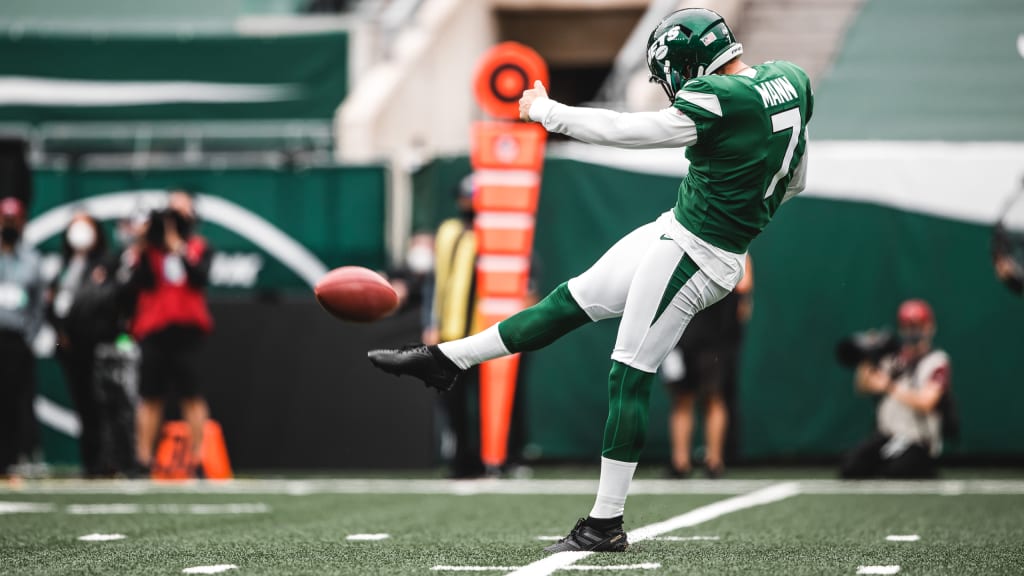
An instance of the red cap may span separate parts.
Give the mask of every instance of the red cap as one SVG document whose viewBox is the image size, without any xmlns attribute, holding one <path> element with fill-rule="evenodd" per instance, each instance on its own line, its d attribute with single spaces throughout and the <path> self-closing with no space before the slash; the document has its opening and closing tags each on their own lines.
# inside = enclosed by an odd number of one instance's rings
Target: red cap
<svg viewBox="0 0 1024 576">
<path fill-rule="evenodd" d="M 22 202 L 16 198 L 12 197 L 7 197 L 0 199 L 0 216 L 7 216 L 22 217 L 24 214 L 24 210 Z"/>
<path fill-rule="evenodd" d="M 900 306 L 898 312 L 898 322 L 901 326 L 906 325 L 922 325 L 934 323 L 934 316 L 930 305 L 925 301 L 921 299 L 911 299 L 903 302 Z"/>
</svg>

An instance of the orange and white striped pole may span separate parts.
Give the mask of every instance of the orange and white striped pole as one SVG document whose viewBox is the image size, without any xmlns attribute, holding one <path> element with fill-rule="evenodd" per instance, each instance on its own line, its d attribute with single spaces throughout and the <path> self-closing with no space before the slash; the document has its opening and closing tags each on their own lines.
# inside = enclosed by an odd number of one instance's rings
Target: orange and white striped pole
<svg viewBox="0 0 1024 576">
<path fill-rule="evenodd" d="M 475 87 L 477 100 L 483 110 L 497 120 L 476 122 L 472 127 L 471 162 L 474 172 L 474 208 L 476 213 L 474 228 L 478 246 L 478 257 L 476 269 L 478 326 L 482 329 L 492 325 L 523 309 L 525 305 L 546 137 L 546 131 L 539 125 L 518 123 L 518 101 L 523 91 L 538 80 L 548 85 L 548 71 L 544 60 L 532 49 L 514 42 L 506 42 L 496 46 L 485 54 L 478 65 Z M 481 365 L 480 401 L 481 433 L 481 458 L 485 466 L 496 469 L 507 461 L 508 440 L 519 361 L 519 354 L 489 361 Z"/>
</svg>

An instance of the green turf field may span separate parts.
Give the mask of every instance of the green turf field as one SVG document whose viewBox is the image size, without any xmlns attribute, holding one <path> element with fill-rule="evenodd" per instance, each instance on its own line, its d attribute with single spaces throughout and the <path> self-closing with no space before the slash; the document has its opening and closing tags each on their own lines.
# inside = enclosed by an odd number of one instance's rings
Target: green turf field
<svg viewBox="0 0 1024 576">
<path fill-rule="evenodd" d="M 757 480 L 690 481 L 638 480 L 628 503 L 627 524 L 633 544 L 626 554 L 543 555 L 544 539 L 562 535 L 591 507 L 593 480 L 462 481 L 381 479 L 320 479 L 312 480 L 244 480 L 226 484 L 156 485 L 149 483 L 39 481 L 0 490 L 0 574 L 180 574 L 187 568 L 233 565 L 224 574 L 509 574 L 566 574 L 581 570 L 596 574 L 835 574 L 890 573 L 909 574 L 1024 574 L 1024 481 L 972 479 L 915 483 L 843 483 L 830 480 Z M 116 541 L 80 541 L 80 537 L 92 534 L 124 536 Z"/>
</svg>

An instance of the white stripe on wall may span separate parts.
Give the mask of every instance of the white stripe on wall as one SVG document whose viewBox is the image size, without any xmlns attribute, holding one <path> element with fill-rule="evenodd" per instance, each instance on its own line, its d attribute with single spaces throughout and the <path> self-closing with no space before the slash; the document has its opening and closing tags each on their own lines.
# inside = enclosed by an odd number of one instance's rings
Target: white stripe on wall
<svg viewBox="0 0 1024 576">
<path fill-rule="evenodd" d="M 81 429 L 80 421 L 76 413 L 70 409 L 56 403 L 42 395 L 36 395 L 33 405 L 36 417 L 40 423 L 73 438 L 79 437 Z"/>
<path fill-rule="evenodd" d="M 862 141 L 812 141 L 809 146 L 808 180 L 806 191 L 800 196 L 869 203 L 966 222 L 985 224 L 994 223 L 1007 198 L 1017 189 L 1024 174 L 1024 142 Z M 642 150 L 622 150 L 576 143 L 557 143 L 549 145 L 549 155 L 641 173 L 681 178 L 687 172 L 688 164 L 680 149 Z"/>
<path fill-rule="evenodd" d="M 301 90 L 298 86 L 290 84 L 243 84 L 187 81 L 105 81 L 14 76 L 2 76 L 0 80 L 0 106 L 19 106 L 104 107 L 175 104 L 180 103 L 243 103 L 284 101 L 298 98 Z"/>
<path fill-rule="evenodd" d="M 199 194 L 196 198 L 196 210 L 201 219 L 217 224 L 245 238 L 278 260 L 306 282 L 311 288 L 327 271 L 327 267 L 319 258 L 293 238 L 262 217 L 226 199 L 214 195 Z M 60 233 L 65 229 L 76 210 L 85 210 L 99 220 L 106 220 L 129 217 L 166 204 L 167 190 L 136 190 L 108 193 L 53 207 L 34 218 L 26 225 L 24 236 L 26 243 L 36 245 Z"/>
</svg>

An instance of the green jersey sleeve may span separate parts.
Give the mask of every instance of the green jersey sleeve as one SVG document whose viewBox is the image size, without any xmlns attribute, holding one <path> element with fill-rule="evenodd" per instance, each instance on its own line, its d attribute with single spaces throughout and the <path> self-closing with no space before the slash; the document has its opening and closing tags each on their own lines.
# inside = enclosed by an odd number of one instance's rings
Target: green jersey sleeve
<svg viewBox="0 0 1024 576">
<path fill-rule="evenodd" d="M 673 106 L 691 119 L 696 124 L 698 144 L 708 139 L 704 136 L 710 134 L 715 128 L 723 114 L 721 103 L 712 83 L 703 78 L 696 78 L 688 81 L 677 94 Z"/>
</svg>

